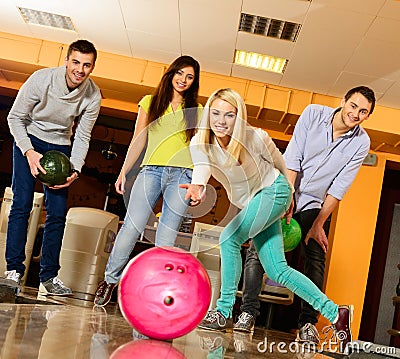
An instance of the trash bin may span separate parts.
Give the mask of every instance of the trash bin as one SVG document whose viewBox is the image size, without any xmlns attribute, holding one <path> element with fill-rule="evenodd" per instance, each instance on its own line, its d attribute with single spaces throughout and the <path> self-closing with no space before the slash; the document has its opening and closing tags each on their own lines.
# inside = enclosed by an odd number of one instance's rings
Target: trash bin
<svg viewBox="0 0 400 359">
<path fill-rule="evenodd" d="M 220 255 L 219 237 L 224 227 L 213 225 L 197 222 L 195 222 L 190 251 L 195 256 L 196 256 L 206 269 L 210 279 L 212 291 L 212 297 L 210 303 L 209 309 L 214 309 L 216 305 L 216 302 L 220 295 L 221 282 Z"/>
<path fill-rule="evenodd" d="M 62 247 L 60 255 L 60 262 L 61 268 L 59 272 L 59 276 L 66 286 L 70 287 L 78 297 L 80 292 L 84 294 L 84 299 L 91 299 L 86 294 L 94 295 L 98 284 L 104 277 L 104 272 L 108 258 L 113 246 L 118 229 L 119 217 L 116 215 L 106 211 L 98 209 L 85 207 L 74 207 L 69 209 L 67 215 Z"/>
</svg>

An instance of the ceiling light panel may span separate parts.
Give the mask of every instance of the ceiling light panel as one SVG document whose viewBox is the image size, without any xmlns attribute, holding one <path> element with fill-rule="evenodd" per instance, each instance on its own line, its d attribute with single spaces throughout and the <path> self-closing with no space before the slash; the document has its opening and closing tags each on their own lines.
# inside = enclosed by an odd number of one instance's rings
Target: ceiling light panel
<svg viewBox="0 0 400 359">
<path fill-rule="evenodd" d="M 253 52 L 249 52 L 240 50 L 235 50 L 235 59 L 234 63 L 238 65 L 249 67 L 265 71 L 283 74 L 286 68 L 288 61 L 287 59 L 272 56 Z"/>
<path fill-rule="evenodd" d="M 301 28 L 301 24 L 284 21 L 245 13 L 241 13 L 241 19 L 239 27 L 239 31 L 241 31 L 274 38 L 295 42 L 297 38 Z"/>
<path fill-rule="evenodd" d="M 73 31 L 77 31 L 74 26 L 70 17 L 51 13 L 31 9 L 19 7 L 18 8 L 25 22 L 29 24 L 34 24 L 52 27 L 62 29 Z"/>
</svg>

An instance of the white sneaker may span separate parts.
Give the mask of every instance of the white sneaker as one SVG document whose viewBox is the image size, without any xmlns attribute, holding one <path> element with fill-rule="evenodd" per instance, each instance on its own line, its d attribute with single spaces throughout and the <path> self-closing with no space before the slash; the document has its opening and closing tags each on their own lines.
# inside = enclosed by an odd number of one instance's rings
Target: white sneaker
<svg viewBox="0 0 400 359">
<path fill-rule="evenodd" d="M 20 285 L 20 277 L 21 277 L 20 273 L 16 272 L 16 270 L 12 270 L 10 271 L 6 271 L 4 272 L 5 276 L 5 279 L 14 281 L 15 282 L 19 285 Z"/>
<path fill-rule="evenodd" d="M 21 274 L 17 272 L 15 271 L 17 270 L 13 270 L 9 271 L 5 271 L 4 273 L 4 277 L 0 277 L 0 285 L 8 287 L 15 291 L 15 294 L 17 297 L 21 290 L 20 284 L 20 280 Z"/>
</svg>

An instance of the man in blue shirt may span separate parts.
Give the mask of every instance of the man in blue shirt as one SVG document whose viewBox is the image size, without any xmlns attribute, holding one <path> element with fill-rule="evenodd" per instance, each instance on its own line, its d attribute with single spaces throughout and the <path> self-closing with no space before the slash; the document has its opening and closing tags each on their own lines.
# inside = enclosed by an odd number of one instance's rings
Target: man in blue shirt
<svg viewBox="0 0 400 359">
<path fill-rule="evenodd" d="M 375 106 L 375 96 L 372 90 L 364 86 L 359 86 L 348 91 L 342 100 L 341 107 L 336 109 L 325 106 L 313 104 L 307 106 L 298 120 L 292 137 L 283 156 L 289 173 L 289 178 L 295 189 L 293 202 L 285 216 L 288 223 L 292 215 L 300 224 L 302 231 L 302 256 L 304 264 L 304 274 L 308 277 L 322 290 L 324 279 L 325 259 L 328 248 L 328 235 L 331 215 L 351 185 L 370 148 L 370 140 L 366 131 L 359 125 L 372 114 Z M 251 332 L 254 327 L 255 319 L 259 314 L 260 305 L 257 297 L 261 289 L 263 270 L 254 247 L 251 242 L 245 261 L 242 313 L 233 327 L 237 331 Z M 319 334 L 315 327 L 319 313 L 302 300 L 297 341 L 319 344 Z"/>
</svg>

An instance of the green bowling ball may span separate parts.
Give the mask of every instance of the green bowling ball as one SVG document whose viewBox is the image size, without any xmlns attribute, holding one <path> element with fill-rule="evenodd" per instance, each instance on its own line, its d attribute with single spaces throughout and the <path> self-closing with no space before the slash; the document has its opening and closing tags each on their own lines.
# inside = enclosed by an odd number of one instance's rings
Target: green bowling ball
<svg viewBox="0 0 400 359">
<path fill-rule="evenodd" d="M 284 245 L 284 251 L 287 252 L 291 251 L 297 247 L 301 240 L 302 235 L 301 228 L 297 221 L 296 220 L 292 218 L 290 222 L 290 224 L 286 224 L 286 218 L 283 218 L 281 222 L 282 226 L 282 230 Z"/>
<path fill-rule="evenodd" d="M 46 170 L 46 174 L 39 171 L 39 173 L 36 177 L 45 185 L 50 187 L 56 185 L 60 185 L 65 183 L 67 178 L 71 175 L 71 164 L 69 158 L 63 153 L 59 151 L 54 150 L 50 150 L 44 154 L 40 161 L 41 166 Z"/>
</svg>

